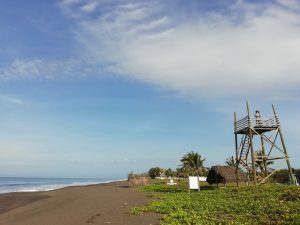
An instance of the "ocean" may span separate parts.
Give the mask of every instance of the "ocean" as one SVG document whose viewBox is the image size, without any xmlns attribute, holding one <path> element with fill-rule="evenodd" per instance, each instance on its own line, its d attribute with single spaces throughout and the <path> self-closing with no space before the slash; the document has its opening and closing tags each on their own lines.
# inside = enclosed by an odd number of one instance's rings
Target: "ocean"
<svg viewBox="0 0 300 225">
<path fill-rule="evenodd" d="M 0 193 L 21 192 L 48 191 L 70 186 L 82 186 L 86 185 L 103 183 L 107 183 L 115 181 L 122 180 L 123 179 L 108 179 L 100 178 L 96 179 L 82 178 L 33 178 L 11 177 L 0 177 Z"/>
</svg>

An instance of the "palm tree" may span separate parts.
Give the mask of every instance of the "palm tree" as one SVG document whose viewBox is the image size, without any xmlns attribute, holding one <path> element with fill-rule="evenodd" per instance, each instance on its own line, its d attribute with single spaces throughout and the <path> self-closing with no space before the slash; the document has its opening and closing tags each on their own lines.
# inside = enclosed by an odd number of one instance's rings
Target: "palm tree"
<svg viewBox="0 0 300 225">
<path fill-rule="evenodd" d="M 257 157 L 261 159 L 259 161 L 255 161 L 255 164 L 256 168 L 259 168 L 261 173 L 262 174 L 266 174 L 267 171 L 265 171 L 264 164 L 263 160 L 262 160 L 264 155 L 263 155 L 262 151 L 256 151 L 255 153 Z M 270 165 L 274 164 L 274 161 L 266 161 L 267 168 Z"/>
<path fill-rule="evenodd" d="M 189 175 L 202 175 L 205 170 L 203 163 L 205 160 L 206 159 L 202 159 L 201 155 L 196 152 L 192 151 L 184 155 L 181 160 L 182 163 L 181 167 L 182 171 L 186 171 Z"/>
<path fill-rule="evenodd" d="M 228 166 L 235 167 L 236 165 L 236 161 L 232 155 L 231 157 L 227 158 L 225 162 Z"/>
</svg>

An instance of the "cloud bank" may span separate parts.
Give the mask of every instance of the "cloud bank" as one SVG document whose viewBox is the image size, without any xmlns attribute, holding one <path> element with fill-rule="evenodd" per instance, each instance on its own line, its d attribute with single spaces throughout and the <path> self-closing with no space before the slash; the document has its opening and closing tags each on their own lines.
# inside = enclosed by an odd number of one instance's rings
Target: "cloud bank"
<svg viewBox="0 0 300 225">
<path fill-rule="evenodd" d="M 74 34 L 78 44 L 78 53 L 77 57 L 84 67 L 87 59 L 90 65 L 99 66 L 107 73 L 116 74 L 135 79 L 186 95 L 193 95 L 205 97 L 210 96 L 238 95 L 242 93 L 246 95 L 267 95 L 271 91 L 276 91 L 278 96 L 284 95 L 293 96 L 298 94 L 291 90 L 300 85 L 300 22 L 300 2 L 291 0 L 278 1 L 271 3 L 259 3 L 253 4 L 242 1 L 237 1 L 232 4 L 227 4 L 225 8 L 217 8 L 207 10 L 195 7 L 183 5 L 178 1 L 95 1 L 65 0 L 60 3 L 61 8 L 67 16 L 73 19 L 75 24 Z M 18 74 L 22 77 L 25 73 L 30 78 L 30 69 L 15 62 L 12 66 L 10 74 Z M 63 73 L 66 75 L 72 73 L 73 67 L 69 66 Z M 0 72 L 0 78 L 9 77 L 6 70 Z M 34 74 L 40 74 L 35 65 L 32 69 Z M 94 74 L 102 73 L 93 69 Z M 42 76 L 47 76 L 45 70 Z"/>
<path fill-rule="evenodd" d="M 237 94 L 241 93 L 248 94 L 265 94 L 269 91 L 275 91 L 285 92 L 288 87 L 299 85 L 300 81 L 300 65 L 298 61 L 300 57 L 300 29 L 299 25 L 300 17 L 300 4 L 295 1 L 279 1 L 273 4 L 251 4 L 240 0 L 223 11 L 208 11 L 189 14 L 186 8 L 176 9 L 183 19 L 179 21 L 175 15 L 167 11 L 172 11 L 171 2 L 164 4 L 160 1 L 148 3 L 129 2 L 125 1 L 116 5 L 92 20 L 79 19 L 78 23 L 77 38 L 83 46 L 87 54 L 97 63 L 109 65 L 111 72 L 125 75 L 145 82 L 150 83 L 185 94 L 194 94 L 203 96 Z"/>
</svg>

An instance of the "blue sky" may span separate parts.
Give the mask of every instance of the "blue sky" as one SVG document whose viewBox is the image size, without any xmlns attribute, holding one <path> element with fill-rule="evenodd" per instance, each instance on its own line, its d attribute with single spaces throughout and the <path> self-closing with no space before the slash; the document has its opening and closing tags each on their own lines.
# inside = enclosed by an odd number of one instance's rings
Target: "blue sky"
<svg viewBox="0 0 300 225">
<path fill-rule="evenodd" d="M 276 104 L 293 167 L 299 167 L 300 97 L 299 87 L 300 81 L 300 26 L 300 2 L 291 0 L 265 1 L 185 1 L 65 0 L 40 1 L 36 0 L 0 1 L 0 122 L 1 126 L 0 135 L 0 176 L 93 177 L 125 177 L 129 171 L 142 172 L 154 166 L 177 168 L 182 155 L 191 150 L 197 151 L 206 158 L 206 165 L 223 164 L 226 158 L 234 154 L 233 115 L 234 110 L 241 117 L 245 115 L 245 100 L 250 100 L 252 112 L 259 108 L 263 115 L 272 114 L 271 103 Z"/>
</svg>

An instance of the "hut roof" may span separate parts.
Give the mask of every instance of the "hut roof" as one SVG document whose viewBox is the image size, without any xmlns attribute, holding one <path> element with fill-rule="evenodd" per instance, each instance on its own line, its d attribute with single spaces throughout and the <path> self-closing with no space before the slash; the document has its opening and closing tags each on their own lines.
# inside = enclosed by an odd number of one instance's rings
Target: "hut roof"
<svg viewBox="0 0 300 225">
<path fill-rule="evenodd" d="M 212 166 L 208 174 L 207 178 L 207 182 L 211 184 L 216 183 L 224 183 L 235 182 L 236 180 L 235 167 L 227 166 L 222 166 L 218 165 L 216 166 Z M 239 181 L 243 181 L 246 182 L 247 180 L 247 175 L 243 172 L 240 170 L 238 171 L 239 175 Z"/>
</svg>

